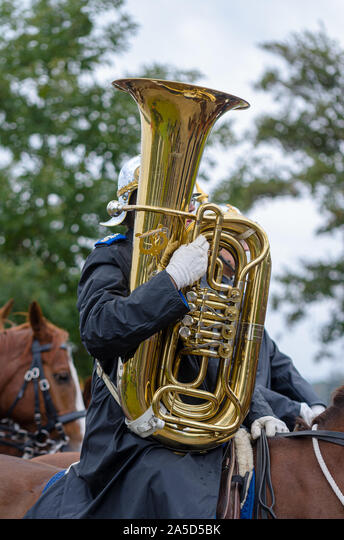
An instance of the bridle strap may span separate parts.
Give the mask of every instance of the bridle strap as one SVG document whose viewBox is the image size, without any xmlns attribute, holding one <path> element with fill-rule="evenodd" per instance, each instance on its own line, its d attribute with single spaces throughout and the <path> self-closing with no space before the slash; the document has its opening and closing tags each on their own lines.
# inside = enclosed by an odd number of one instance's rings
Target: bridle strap
<svg viewBox="0 0 344 540">
<path fill-rule="evenodd" d="M 27 370 L 24 376 L 24 382 L 17 396 L 5 415 L 5 417 L 11 417 L 13 411 L 18 403 L 23 397 L 27 386 L 29 382 L 33 381 L 34 386 L 35 412 L 35 420 L 38 425 L 40 421 L 39 389 L 41 389 L 46 409 L 48 419 L 53 417 L 56 421 L 57 415 L 56 410 L 52 402 L 49 391 L 49 384 L 44 375 L 44 371 L 40 353 L 51 349 L 53 345 L 49 344 L 41 345 L 38 340 L 34 340 L 31 349 L 33 358 L 29 370 Z"/>
<path fill-rule="evenodd" d="M 40 352 L 51 350 L 52 346 L 51 344 L 42 345 L 36 340 L 34 340 L 32 345 L 33 361 L 33 365 L 39 369 L 40 379 L 34 379 L 35 391 L 35 414 L 39 420 L 41 416 L 40 411 L 38 386 L 40 388 L 44 401 L 47 418 L 47 429 L 56 425 L 57 419 L 57 412 L 52 400 L 49 390 L 50 386 L 48 381 L 45 377 L 43 365 Z"/>
<path fill-rule="evenodd" d="M 27 370 L 24 376 L 24 380 L 23 384 L 11 406 L 9 408 L 7 412 L 3 417 L 11 417 L 13 411 L 17 404 L 23 397 L 27 386 L 29 382 L 33 381 L 35 388 L 35 412 L 37 408 L 37 404 L 36 397 L 38 392 L 36 390 L 36 385 L 35 383 L 40 376 L 41 371 L 40 370 L 40 348 L 38 351 L 36 346 L 34 355 L 34 345 L 35 341 L 34 341 L 31 348 L 33 355 L 32 361 L 29 370 Z M 46 351 L 52 346 L 48 345 L 44 346 Z M 39 356 L 38 361 L 38 365 L 36 365 L 37 361 L 37 352 Z"/>
<path fill-rule="evenodd" d="M 292 437 L 294 438 L 311 437 L 328 442 L 344 446 L 344 432 L 340 432 L 324 430 L 316 430 L 318 431 L 310 430 L 305 430 L 303 431 L 299 431 L 284 433 L 277 433 L 276 436 L 281 437 Z"/>
<path fill-rule="evenodd" d="M 37 428 L 37 432 L 32 435 L 38 446 L 44 446 L 43 440 L 55 429 L 58 433 L 63 445 L 67 444 L 68 438 L 64 432 L 63 425 L 74 421 L 86 416 L 86 410 L 78 411 L 73 411 L 59 416 L 53 402 L 49 391 L 50 387 L 49 382 L 45 377 L 43 365 L 41 357 L 41 353 L 52 349 L 52 344 L 45 344 L 41 345 L 38 340 L 33 340 L 32 347 L 32 361 L 29 370 L 26 371 L 23 384 L 12 404 L 9 408 L 4 418 L 10 419 L 14 410 L 18 403 L 23 397 L 28 384 L 32 381 L 34 386 L 34 418 Z M 39 394 L 39 390 L 41 390 L 43 398 L 47 419 L 47 423 L 43 426 L 41 422 L 41 418 Z M 0 443 L 18 447 L 19 445 L 11 442 L 7 443 L 1 439 Z M 64 342 L 59 348 L 67 349 L 67 346 Z"/>
<path fill-rule="evenodd" d="M 24 395 L 27 386 L 29 382 L 33 381 L 35 385 L 35 413 L 40 414 L 39 402 L 38 397 L 38 386 L 41 390 L 43 395 L 47 416 L 63 424 L 69 423 L 86 416 L 86 410 L 74 411 L 59 416 L 57 413 L 52 401 L 49 391 L 49 383 L 44 374 L 43 364 L 42 363 L 40 353 L 51 349 L 51 344 L 40 345 L 38 341 L 34 340 L 32 347 L 33 359 L 29 370 L 25 373 L 24 382 L 18 394 L 10 407 L 4 417 L 10 418 L 14 409 L 19 401 Z M 69 347 L 63 342 L 60 346 L 61 349 L 66 349 Z"/>
<path fill-rule="evenodd" d="M 86 414 L 86 410 L 82 410 L 80 411 L 75 411 L 61 415 L 57 417 L 59 421 L 63 425 L 74 421 L 81 418 L 84 418 Z"/>
</svg>

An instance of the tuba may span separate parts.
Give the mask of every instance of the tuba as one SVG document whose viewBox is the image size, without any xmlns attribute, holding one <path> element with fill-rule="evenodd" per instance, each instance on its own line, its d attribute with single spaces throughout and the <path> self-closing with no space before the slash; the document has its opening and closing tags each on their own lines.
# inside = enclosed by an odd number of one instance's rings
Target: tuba
<svg viewBox="0 0 344 540">
<path fill-rule="evenodd" d="M 130 94 L 138 105 L 141 119 L 141 161 L 137 203 L 116 210 L 136 211 L 130 284 L 131 291 L 147 281 L 167 266 L 170 256 L 180 244 L 190 242 L 202 233 L 210 243 L 209 263 L 205 280 L 201 280 L 183 292 L 190 308 L 187 316 L 141 343 L 133 357 L 119 366 L 117 389 L 124 414 L 129 422 L 142 417 L 150 408 L 161 425 L 152 436 L 167 447 L 180 452 L 209 450 L 229 440 L 239 428 L 248 411 L 255 383 L 257 363 L 263 332 L 270 277 L 270 251 L 267 236 L 260 226 L 246 218 L 232 208 L 225 212 L 218 206 L 205 201 L 204 196 L 195 215 L 188 211 L 195 186 L 198 169 L 206 140 L 213 125 L 222 114 L 232 109 L 246 109 L 250 105 L 244 100 L 232 95 L 189 84 L 152 79 L 122 79 L 113 82 L 114 87 Z M 232 283 L 225 283 L 223 277 L 223 263 L 218 254 L 223 248 L 231 253 L 236 261 L 235 277 Z M 190 357 L 198 369 L 189 381 L 181 374 Z M 209 370 L 215 374 L 210 389 L 207 380 Z"/>
</svg>

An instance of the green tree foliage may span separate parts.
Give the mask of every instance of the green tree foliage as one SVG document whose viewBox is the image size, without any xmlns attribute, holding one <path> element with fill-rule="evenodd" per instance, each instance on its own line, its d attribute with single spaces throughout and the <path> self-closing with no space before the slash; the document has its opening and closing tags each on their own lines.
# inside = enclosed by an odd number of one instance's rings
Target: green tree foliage
<svg viewBox="0 0 344 540">
<path fill-rule="evenodd" d="M 305 315 L 310 305 L 325 300 L 330 307 L 328 318 L 322 328 L 320 339 L 322 343 L 319 358 L 325 354 L 330 354 L 328 344 L 333 343 L 343 344 L 344 326 L 344 262 L 343 243 L 344 221 L 344 99 L 343 95 L 344 77 L 344 52 L 338 43 L 329 37 L 321 27 L 315 34 L 308 31 L 292 35 L 283 42 L 264 43 L 262 47 L 277 60 L 275 67 L 266 69 L 256 85 L 257 89 L 267 93 L 274 99 L 272 110 L 258 117 L 254 132 L 245 138 L 251 140 L 250 157 L 236 167 L 231 178 L 224 180 L 216 189 L 214 195 L 220 203 L 229 200 L 246 210 L 262 199 L 286 196 L 300 197 L 305 195 L 312 196 L 323 222 L 316 234 L 330 234 L 339 240 L 337 254 L 318 253 L 311 259 L 301 261 L 302 267 L 300 271 L 288 271 L 277 278 L 284 287 L 284 292 L 274 298 L 274 306 L 287 305 L 288 322 L 295 322 Z"/>
<path fill-rule="evenodd" d="M 117 79 L 116 57 L 127 48 L 136 31 L 136 24 L 125 12 L 124 0 L 0 0 L 0 256 L 1 281 L 0 306 L 13 296 L 16 311 L 25 311 L 32 300 L 40 302 L 45 316 L 56 324 L 67 329 L 75 347 L 74 358 L 81 376 L 89 375 L 91 362 L 80 341 L 76 303 L 76 293 L 81 267 L 96 240 L 109 232 L 98 223 L 107 219 L 106 206 L 109 200 L 115 198 L 117 174 L 124 161 L 139 152 L 140 128 L 138 109 L 131 97 L 104 83 L 99 73 L 105 69 Z M 192 82 L 201 76 L 196 70 L 185 71 L 169 66 L 144 66 L 141 72 L 129 76 L 151 76 Z M 231 128 L 223 123 L 212 138 L 213 144 L 223 144 L 231 138 Z M 211 152 L 208 157 L 208 165 L 212 164 Z"/>
<path fill-rule="evenodd" d="M 135 29 L 135 25 L 122 10 L 123 1 L 75 0 L 34 0 L 30 2 L 12 1 L 1 1 L 0 64 L 0 135 L 2 156 L 0 173 L 1 273 L 2 278 L 1 297 L 2 303 L 10 297 L 15 299 L 15 310 L 26 310 L 31 299 L 38 299 L 47 318 L 69 330 L 72 342 L 77 345 L 76 356 L 79 366 L 86 366 L 80 359 L 87 357 L 78 339 L 78 317 L 76 309 L 76 290 L 81 264 L 93 243 L 98 231 L 99 216 L 104 216 L 107 201 L 114 196 L 115 170 L 126 155 L 137 151 L 138 138 L 135 128 L 138 122 L 127 99 L 96 81 L 95 70 L 100 65 L 109 65 L 112 54 L 118 54 L 128 45 L 127 41 Z M 110 16 L 100 30 L 96 19 L 108 12 Z"/>
</svg>

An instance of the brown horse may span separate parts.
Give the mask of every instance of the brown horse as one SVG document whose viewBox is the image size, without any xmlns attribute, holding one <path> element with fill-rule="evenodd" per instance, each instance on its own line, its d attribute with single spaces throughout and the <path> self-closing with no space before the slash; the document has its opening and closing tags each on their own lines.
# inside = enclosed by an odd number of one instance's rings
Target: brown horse
<svg viewBox="0 0 344 540">
<path fill-rule="evenodd" d="M 274 511 L 278 519 L 344 519 L 343 506 L 334 493 L 315 458 L 311 440 L 308 436 L 304 438 L 277 437 L 268 439 L 271 463 L 271 476 L 275 500 Z M 38 499 L 47 483 L 54 474 L 61 471 L 80 458 L 77 454 L 65 454 L 44 456 L 27 461 L 7 456 L 0 456 L 0 518 L 22 518 Z M 320 430 L 344 433 L 344 385 L 334 393 L 332 405 L 314 420 Z M 344 491 L 344 453 L 342 447 L 332 443 L 320 441 L 323 458 L 342 492 Z M 272 503 L 268 496 L 268 504 Z"/>
<path fill-rule="evenodd" d="M 13 302 L 9 301 L 0 310 L 0 453 L 27 458 L 60 450 L 79 451 L 84 433 L 84 423 L 85 409 L 75 368 L 67 345 L 68 333 L 54 325 L 45 318 L 38 303 L 33 301 L 29 306 L 28 321 L 21 325 L 5 328 L 5 321 L 8 317 Z"/>
<path fill-rule="evenodd" d="M 313 441 L 311 437 L 276 437 L 269 440 L 271 463 L 271 478 L 275 494 L 274 512 L 277 518 L 284 519 L 344 519 L 344 505 L 335 494 L 328 479 L 322 471 L 313 446 Z M 313 420 L 313 426 L 317 424 L 317 431 L 344 432 L 344 385 L 333 394 L 332 405 L 321 414 Z M 344 446 L 323 440 L 319 440 L 319 446 L 322 458 L 341 493 L 344 494 Z"/>
</svg>

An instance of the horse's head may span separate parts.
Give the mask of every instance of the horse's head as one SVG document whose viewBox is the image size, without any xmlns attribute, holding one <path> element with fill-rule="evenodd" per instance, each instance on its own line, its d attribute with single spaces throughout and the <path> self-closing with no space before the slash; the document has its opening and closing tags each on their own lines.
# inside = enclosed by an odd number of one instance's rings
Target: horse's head
<svg viewBox="0 0 344 540">
<path fill-rule="evenodd" d="M 0 348 L 0 389 L 2 396 L 0 400 L 0 413 L 3 418 L 16 400 L 17 401 L 11 412 L 11 418 L 27 431 L 37 431 L 37 422 L 33 417 L 37 410 L 37 399 L 39 404 L 42 425 L 46 425 L 52 415 L 51 411 L 55 411 L 63 426 L 63 430 L 69 439 L 68 447 L 63 448 L 73 451 L 79 451 L 84 433 L 84 418 L 77 418 L 76 411 L 82 411 L 84 407 L 78 379 L 69 348 L 67 345 L 68 333 L 50 322 L 43 316 L 41 308 L 37 302 L 32 302 L 29 307 L 28 322 L 13 328 L 6 330 L 0 334 L 2 340 Z M 51 438 L 55 438 L 56 430 L 51 433 Z"/>
</svg>

